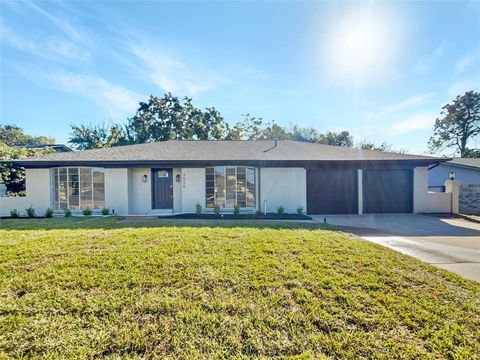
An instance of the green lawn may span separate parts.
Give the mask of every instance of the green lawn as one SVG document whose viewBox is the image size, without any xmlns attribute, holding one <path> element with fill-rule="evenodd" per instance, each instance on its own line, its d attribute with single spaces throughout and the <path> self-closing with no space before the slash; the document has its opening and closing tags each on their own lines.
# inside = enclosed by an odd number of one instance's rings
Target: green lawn
<svg viewBox="0 0 480 360">
<path fill-rule="evenodd" d="M 480 353 L 480 285 L 411 258 L 348 235 L 309 224 L 250 222 L 247 226 L 225 222 L 126 221 L 115 218 L 72 218 L 33 220 L 0 220 L 0 358 L 92 358 L 99 357 L 122 358 L 207 358 L 298 356 L 302 358 L 455 358 L 476 359 Z"/>
</svg>

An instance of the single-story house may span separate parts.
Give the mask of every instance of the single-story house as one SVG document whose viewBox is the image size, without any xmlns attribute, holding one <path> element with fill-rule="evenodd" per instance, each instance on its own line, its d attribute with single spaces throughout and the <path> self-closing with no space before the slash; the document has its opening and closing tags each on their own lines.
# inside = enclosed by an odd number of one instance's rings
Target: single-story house
<svg viewBox="0 0 480 360">
<path fill-rule="evenodd" d="M 226 212 L 238 206 L 244 211 L 259 211 L 275 212 L 280 205 L 288 212 L 293 214 L 300 206 L 308 214 L 416 213 L 421 212 L 450 212 L 451 199 L 445 193 L 428 193 L 428 168 L 450 159 L 374 151 L 293 141 L 167 141 L 91 150 L 59 153 L 11 161 L 26 168 L 26 198 L 0 198 L 1 214 L 6 215 L 12 208 L 23 209 L 31 204 L 40 215 L 47 207 L 59 212 L 69 208 L 73 212 L 88 208 L 98 211 L 105 207 L 120 215 L 147 215 L 194 212 L 199 203 L 204 211 L 212 211 L 217 204 Z"/>
<path fill-rule="evenodd" d="M 456 180 L 463 185 L 480 185 L 480 158 L 455 158 L 449 161 L 439 163 L 432 166 L 429 170 L 429 187 L 435 190 L 436 188 L 443 187 L 445 180 L 449 179 L 451 174 L 453 174 Z"/>
<path fill-rule="evenodd" d="M 480 158 L 455 158 L 449 161 L 436 164 L 430 167 L 428 176 L 429 178 L 429 189 L 432 191 L 438 191 L 442 192 L 446 190 L 443 185 L 446 179 L 453 177 L 459 184 L 459 212 L 469 214 L 480 214 Z"/>
</svg>

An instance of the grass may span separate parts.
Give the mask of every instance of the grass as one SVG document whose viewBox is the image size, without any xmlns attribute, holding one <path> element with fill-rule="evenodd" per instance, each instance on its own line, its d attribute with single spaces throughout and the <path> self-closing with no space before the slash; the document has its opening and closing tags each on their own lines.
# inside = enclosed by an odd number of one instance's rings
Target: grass
<svg viewBox="0 0 480 360">
<path fill-rule="evenodd" d="M 112 217 L 26 220 L 0 220 L 0 357 L 24 358 L 149 358 L 162 357 L 179 358 L 282 357 L 311 358 L 395 358 L 476 359 L 480 353 L 480 285 L 414 259 L 345 234 L 309 224 L 282 223 L 277 225 L 261 222 L 247 226 L 222 221 L 222 227 L 203 222 L 153 221 L 130 221 Z"/>
</svg>

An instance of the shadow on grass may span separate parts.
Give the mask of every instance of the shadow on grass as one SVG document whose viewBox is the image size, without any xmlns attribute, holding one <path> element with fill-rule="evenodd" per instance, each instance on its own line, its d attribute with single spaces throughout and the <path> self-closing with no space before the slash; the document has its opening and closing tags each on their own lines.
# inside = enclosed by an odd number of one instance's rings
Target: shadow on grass
<svg viewBox="0 0 480 360">
<path fill-rule="evenodd" d="M 297 221 L 275 220 L 256 220 L 252 219 L 244 220 L 208 220 L 160 218 L 126 217 L 81 217 L 59 218 L 40 218 L 28 219 L 24 218 L 12 219 L 0 219 L 0 230 L 44 230 L 67 229 L 107 229 L 130 228 L 180 227 L 232 227 L 255 228 L 273 228 L 322 230 L 336 230 L 333 226 L 321 224 L 314 221 Z"/>
</svg>

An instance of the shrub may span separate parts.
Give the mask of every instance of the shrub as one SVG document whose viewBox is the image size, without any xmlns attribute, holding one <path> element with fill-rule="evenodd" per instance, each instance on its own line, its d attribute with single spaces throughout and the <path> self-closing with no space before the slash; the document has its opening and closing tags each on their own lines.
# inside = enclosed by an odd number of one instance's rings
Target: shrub
<svg viewBox="0 0 480 360">
<path fill-rule="evenodd" d="M 284 213 L 284 207 L 282 206 L 278 206 L 277 209 L 277 215 L 283 215 Z"/>
<path fill-rule="evenodd" d="M 297 207 L 297 214 L 299 215 L 303 215 L 304 211 L 304 208 L 302 206 L 298 206 L 300 207 Z"/>
<path fill-rule="evenodd" d="M 214 213 L 217 215 L 220 215 L 221 211 L 221 209 L 220 205 L 215 205 L 214 209 Z"/>
<path fill-rule="evenodd" d="M 200 203 L 198 201 L 195 206 L 196 210 L 196 214 L 198 215 L 202 213 L 202 207 Z"/>
<path fill-rule="evenodd" d="M 35 209 L 31 206 L 26 209 L 26 213 L 29 218 L 31 218 L 35 217 Z"/>
<path fill-rule="evenodd" d="M 234 215 L 239 215 L 240 213 L 240 206 L 238 205 L 237 204 L 234 208 L 234 212 L 233 210 Z"/>
<path fill-rule="evenodd" d="M 65 217 L 70 217 L 72 216 L 72 212 L 68 209 L 65 209 L 64 212 Z"/>
<path fill-rule="evenodd" d="M 17 209 L 14 209 L 10 211 L 10 214 L 12 218 L 17 218 L 21 215 L 20 214 Z"/>
<path fill-rule="evenodd" d="M 45 217 L 48 218 L 52 218 L 53 216 L 54 210 L 50 208 L 47 208 L 45 212 Z"/>
<path fill-rule="evenodd" d="M 92 215 L 92 210 L 89 208 L 87 208 L 82 211 L 82 212 L 84 216 L 88 216 Z"/>
<path fill-rule="evenodd" d="M 104 208 L 101 210 L 101 214 L 105 216 L 110 214 L 110 209 L 106 208 Z"/>
<path fill-rule="evenodd" d="M 262 211 L 258 209 L 257 209 L 255 213 L 255 214 L 257 217 L 262 216 Z"/>
</svg>

